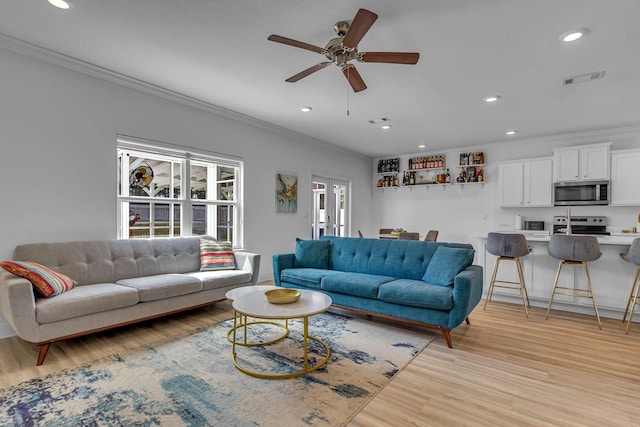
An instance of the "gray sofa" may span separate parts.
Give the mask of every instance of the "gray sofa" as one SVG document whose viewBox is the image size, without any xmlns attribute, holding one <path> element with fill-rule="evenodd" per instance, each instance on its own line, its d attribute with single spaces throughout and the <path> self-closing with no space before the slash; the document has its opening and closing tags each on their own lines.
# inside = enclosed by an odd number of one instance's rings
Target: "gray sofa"
<svg viewBox="0 0 640 427">
<path fill-rule="evenodd" d="M 26 244 L 15 248 L 13 260 L 37 262 L 74 279 L 78 283 L 74 288 L 52 298 L 41 298 L 27 279 L 16 276 L 0 268 L 0 313 L 21 338 L 40 346 L 37 364 L 43 363 L 51 343 L 207 305 L 224 299 L 227 291 L 237 287 L 256 284 L 259 271 L 260 255 L 247 252 L 234 252 L 236 266 L 235 270 L 200 271 L 200 237 L 177 237 L 173 238 L 92 241 Z"/>
</svg>

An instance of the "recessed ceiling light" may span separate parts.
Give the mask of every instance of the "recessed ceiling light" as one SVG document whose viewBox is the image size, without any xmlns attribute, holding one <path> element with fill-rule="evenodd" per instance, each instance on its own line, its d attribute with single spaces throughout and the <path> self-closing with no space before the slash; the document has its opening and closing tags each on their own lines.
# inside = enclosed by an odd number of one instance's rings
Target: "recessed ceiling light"
<svg viewBox="0 0 640 427">
<path fill-rule="evenodd" d="M 517 130 L 510 130 L 506 132 L 506 135 L 513 135 L 517 133 Z"/>
<path fill-rule="evenodd" d="M 581 29 L 574 30 L 570 32 L 562 34 L 560 38 L 560 39 L 565 42 L 572 42 L 578 40 L 588 32 L 588 30 L 584 28 L 579 28 Z"/>
<path fill-rule="evenodd" d="M 391 128 L 393 126 L 389 125 L 383 125 L 380 127 L 384 130 L 387 130 Z"/>
<path fill-rule="evenodd" d="M 304 107 L 300 107 L 300 109 L 301 111 L 307 113 L 305 112 L 310 112 L 312 109 L 312 107 L 306 106 L 302 106 Z"/>
<path fill-rule="evenodd" d="M 486 97 L 482 99 L 488 103 L 492 103 L 498 101 L 501 97 L 498 95 L 491 95 Z"/>
<path fill-rule="evenodd" d="M 68 9 L 70 8 L 70 4 L 67 1 L 63 0 L 48 0 L 49 3 L 54 6 L 61 9 Z"/>
<path fill-rule="evenodd" d="M 424 144 L 422 144 L 417 147 L 421 149 L 427 148 L 426 147 L 426 145 Z"/>
</svg>

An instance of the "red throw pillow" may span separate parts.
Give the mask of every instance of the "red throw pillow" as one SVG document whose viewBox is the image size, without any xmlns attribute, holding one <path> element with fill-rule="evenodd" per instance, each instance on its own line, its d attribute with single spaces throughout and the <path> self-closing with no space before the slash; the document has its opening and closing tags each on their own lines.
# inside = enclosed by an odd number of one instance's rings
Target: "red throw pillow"
<svg viewBox="0 0 640 427">
<path fill-rule="evenodd" d="M 43 265 L 33 262 L 7 261 L 1 261 L 0 266 L 9 272 L 18 276 L 28 279 L 40 294 L 45 297 L 50 297 L 58 295 L 73 288 L 78 283 L 71 278 L 63 274 L 57 272 Z"/>
</svg>

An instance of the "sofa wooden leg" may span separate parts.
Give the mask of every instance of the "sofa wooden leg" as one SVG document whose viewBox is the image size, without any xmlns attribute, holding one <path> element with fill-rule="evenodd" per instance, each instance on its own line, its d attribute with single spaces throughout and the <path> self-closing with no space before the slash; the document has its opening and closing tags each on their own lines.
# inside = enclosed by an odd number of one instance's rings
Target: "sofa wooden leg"
<svg viewBox="0 0 640 427">
<path fill-rule="evenodd" d="M 470 325 L 470 321 L 469 317 L 466 317 L 465 321 L 467 325 Z"/>
<path fill-rule="evenodd" d="M 367 314 L 366 316 L 367 320 L 371 321 L 372 319 L 372 315 Z"/>
<path fill-rule="evenodd" d="M 37 362 L 37 366 L 41 366 L 43 364 L 48 352 L 50 345 L 50 343 L 47 343 L 39 345 L 39 352 Z"/>
<path fill-rule="evenodd" d="M 442 332 L 447 344 L 449 348 L 452 348 L 452 342 L 450 334 L 450 329 L 442 329 Z"/>
</svg>

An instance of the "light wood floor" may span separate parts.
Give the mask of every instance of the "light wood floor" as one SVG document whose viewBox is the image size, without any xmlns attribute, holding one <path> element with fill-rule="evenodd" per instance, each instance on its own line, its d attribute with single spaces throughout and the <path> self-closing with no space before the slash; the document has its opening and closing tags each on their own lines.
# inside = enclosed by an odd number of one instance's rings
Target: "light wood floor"
<svg viewBox="0 0 640 427">
<path fill-rule="evenodd" d="M 634 324 L 629 334 L 625 336 L 622 321 L 613 319 L 603 319 L 603 331 L 598 330 L 593 317 L 553 311 L 550 320 L 544 321 L 544 309 L 533 308 L 527 320 L 520 306 L 492 301 L 485 312 L 480 306 L 470 316 L 471 326 L 463 325 L 452 332 L 454 348 L 449 349 L 440 335 L 350 422 L 348 426 L 617 426 L 640 426 L 640 324 Z M 105 356 L 181 334 L 231 317 L 232 313 L 228 301 L 213 306 L 155 321 L 53 345 L 43 366 L 35 367 L 36 347 L 17 338 L 0 339 L 0 387 L 16 384 L 26 379 L 67 368 Z"/>
</svg>

